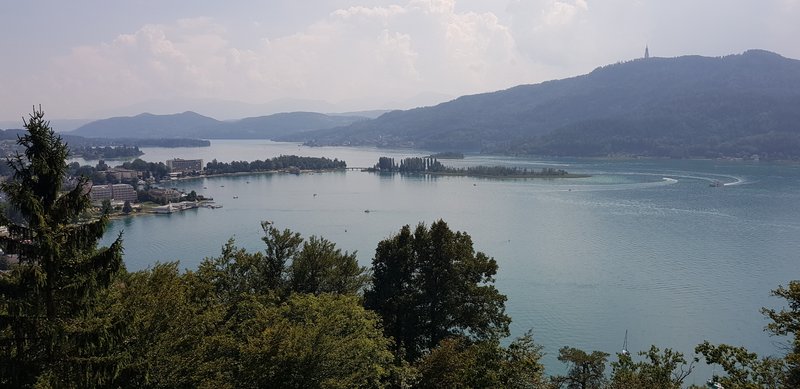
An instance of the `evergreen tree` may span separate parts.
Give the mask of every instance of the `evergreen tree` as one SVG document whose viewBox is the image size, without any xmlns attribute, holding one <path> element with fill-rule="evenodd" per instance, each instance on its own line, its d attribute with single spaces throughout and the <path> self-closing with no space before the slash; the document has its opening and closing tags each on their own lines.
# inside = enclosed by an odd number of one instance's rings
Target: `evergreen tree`
<svg viewBox="0 0 800 389">
<path fill-rule="evenodd" d="M 18 257 L 19 262 L 10 273 L 0 276 L 0 385 L 15 387 L 36 385 L 61 387 L 102 385 L 112 377 L 116 368 L 116 359 L 103 354 L 103 348 L 114 341 L 114 328 L 92 309 L 99 293 L 103 292 L 122 265 L 121 236 L 109 248 L 97 249 L 97 242 L 102 237 L 106 223 L 105 216 L 95 220 L 86 219 L 83 212 L 90 208 L 90 201 L 84 186 L 87 180 L 83 177 L 73 190 L 61 193 L 62 182 L 67 171 L 68 148 L 44 120 L 44 112 L 35 109 L 25 124 L 28 133 L 18 138 L 18 144 L 24 148 L 24 154 L 18 154 L 7 160 L 14 173 L 11 179 L 0 185 L 10 204 L 23 218 L 18 222 L 6 221 L 10 234 L 0 240 L 5 251 Z"/>
</svg>

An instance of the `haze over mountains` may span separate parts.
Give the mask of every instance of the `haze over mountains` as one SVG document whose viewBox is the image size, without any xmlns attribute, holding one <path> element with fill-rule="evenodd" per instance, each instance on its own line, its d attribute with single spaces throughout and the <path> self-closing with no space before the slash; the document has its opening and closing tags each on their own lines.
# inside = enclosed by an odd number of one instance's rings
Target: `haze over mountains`
<svg viewBox="0 0 800 389">
<path fill-rule="evenodd" d="M 328 115 L 306 112 L 285 113 L 224 122 L 191 112 L 171 115 L 138 115 L 134 117 L 114 118 L 88 123 L 72 133 L 78 135 L 96 137 L 144 137 L 249 138 L 300 141 L 313 145 L 365 145 L 429 149 L 566 156 L 745 157 L 757 155 L 763 158 L 798 158 L 800 154 L 800 62 L 763 50 L 751 50 L 742 54 L 714 58 L 697 56 L 640 59 L 601 67 L 586 75 L 532 85 L 523 85 L 496 92 L 465 96 L 434 106 L 386 113 L 373 120 L 355 115 Z"/>
<path fill-rule="evenodd" d="M 145 113 L 131 117 L 117 117 L 91 122 L 71 132 L 71 134 L 89 137 L 124 138 L 194 138 L 217 139 L 272 139 L 298 132 L 330 128 L 348 125 L 357 121 L 368 120 L 365 116 L 327 115 L 318 113 L 302 112 L 283 113 L 265 116 L 247 118 L 229 122 L 221 121 L 190 111 L 177 114 L 165 115 L 156 115 Z"/>
<path fill-rule="evenodd" d="M 301 140 L 318 145 L 368 145 L 508 153 L 583 156 L 654 156 L 687 157 L 750 156 L 757 153 L 763 157 L 782 158 L 800 157 L 800 61 L 785 58 L 771 52 L 752 50 L 742 54 L 716 58 L 693 56 L 642 59 L 601 67 L 586 75 L 532 85 L 523 85 L 497 92 L 466 96 L 436 106 L 388 113 L 375 120 L 358 122 L 346 127 L 287 137 L 286 140 Z"/>
<path fill-rule="evenodd" d="M 455 96 L 429 92 L 424 92 L 407 99 L 390 101 L 365 98 L 333 103 L 324 100 L 298 99 L 285 98 L 258 104 L 231 100 L 207 98 L 170 98 L 147 100 L 132 105 L 99 111 L 91 116 L 95 118 L 103 118 L 125 116 L 133 116 L 145 112 L 161 115 L 189 111 L 197 112 L 216 119 L 228 121 L 249 117 L 265 116 L 285 112 L 309 112 L 332 113 L 353 112 L 358 111 L 358 116 L 370 116 L 369 111 L 380 111 L 385 112 L 387 108 L 402 109 L 433 105 L 446 101 L 452 100 Z"/>
</svg>

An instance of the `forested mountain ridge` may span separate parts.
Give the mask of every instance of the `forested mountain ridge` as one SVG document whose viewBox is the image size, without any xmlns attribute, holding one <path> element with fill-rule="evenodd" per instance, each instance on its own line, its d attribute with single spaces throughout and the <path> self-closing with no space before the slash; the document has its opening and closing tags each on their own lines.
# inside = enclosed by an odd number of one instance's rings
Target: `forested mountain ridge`
<svg viewBox="0 0 800 389">
<path fill-rule="evenodd" d="M 74 130 L 69 134 L 92 137 L 117 138 L 121 137 L 136 138 L 145 138 L 170 136 L 175 137 L 187 137 L 186 133 L 202 129 L 221 125 L 224 122 L 192 112 L 188 111 L 179 114 L 163 115 L 157 115 L 145 113 L 130 117 L 116 117 L 94 121 L 86 124 Z M 195 135 L 187 135 L 190 137 Z"/>
<path fill-rule="evenodd" d="M 528 154 L 587 156 L 646 156 L 691 157 L 748 156 L 755 154 L 771 158 L 800 158 L 800 65 L 799 61 L 761 50 L 751 50 L 741 54 L 715 58 L 696 56 L 640 59 L 601 67 L 585 75 L 531 85 L 523 85 L 496 92 L 465 96 L 437 106 L 389 112 L 374 120 L 359 122 L 346 127 L 303 134 L 304 138 L 285 138 L 323 145 L 351 144 Z"/>
<path fill-rule="evenodd" d="M 293 112 L 246 118 L 235 121 L 221 121 L 188 111 L 179 114 L 157 115 L 146 113 L 130 117 L 117 117 L 91 122 L 69 133 L 71 134 L 91 137 L 112 138 L 151 138 L 178 137 L 214 139 L 269 139 L 298 132 L 323 129 L 347 125 L 367 118 L 358 116 L 338 115 L 331 115 L 309 112 Z"/>
</svg>

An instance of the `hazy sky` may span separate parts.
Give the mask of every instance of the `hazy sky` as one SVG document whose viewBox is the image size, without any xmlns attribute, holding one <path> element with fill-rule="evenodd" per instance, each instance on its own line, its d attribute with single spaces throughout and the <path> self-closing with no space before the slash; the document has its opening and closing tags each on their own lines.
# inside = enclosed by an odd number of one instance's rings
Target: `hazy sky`
<svg viewBox="0 0 800 389">
<path fill-rule="evenodd" d="M 800 58 L 800 0 L 674 0 L 664 1 L 602 0 L 279 0 L 248 1 L 189 0 L 145 1 L 73 0 L 31 1 L 0 0 L 0 120 L 16 120 L 40 103 L 51 118 L 91 118 L 145 101 L 161 100 L 218 99 L 259 104 L 281 99 L 324 100 L 339 110 L 403 108 L 440 99 L 587 73 L 596 67 L 641 56 L 647 43 L 653 56 L 671 57 L 689 54 L 720 56 L 759 47 L 792 58 Z"/>
</svg>

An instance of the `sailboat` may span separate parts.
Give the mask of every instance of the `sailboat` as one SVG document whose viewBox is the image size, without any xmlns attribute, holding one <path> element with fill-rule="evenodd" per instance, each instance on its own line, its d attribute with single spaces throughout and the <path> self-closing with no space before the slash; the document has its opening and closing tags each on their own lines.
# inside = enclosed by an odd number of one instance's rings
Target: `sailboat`
<svg viewBox="0 0 800 389">
<path fill-rule="evenodd" d="M 628 332 L 626 328 L 625 335 L 623 346 L 621 351 L 620 354 L 625 355 L 627 355 L 626 356 L 630 354 L 628 350 L 627 340 L 627 336 Z"/>
</svg>

